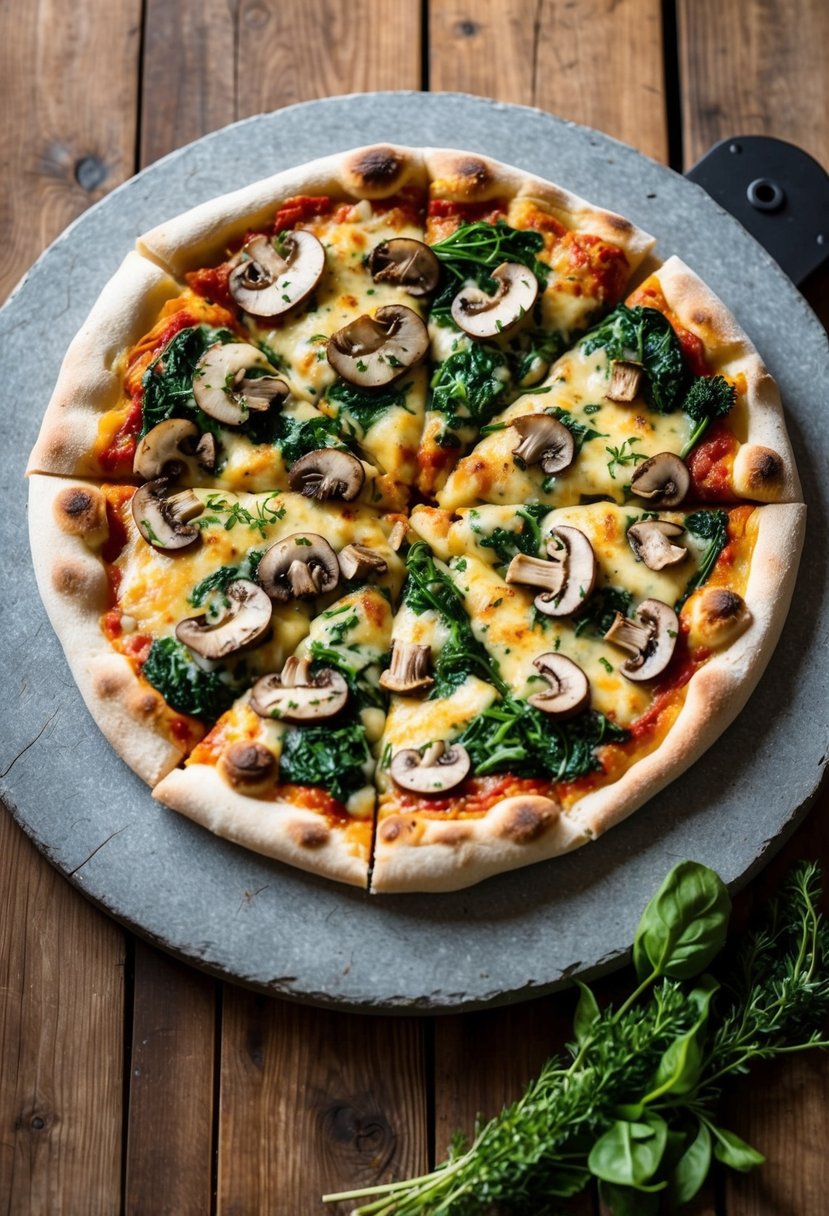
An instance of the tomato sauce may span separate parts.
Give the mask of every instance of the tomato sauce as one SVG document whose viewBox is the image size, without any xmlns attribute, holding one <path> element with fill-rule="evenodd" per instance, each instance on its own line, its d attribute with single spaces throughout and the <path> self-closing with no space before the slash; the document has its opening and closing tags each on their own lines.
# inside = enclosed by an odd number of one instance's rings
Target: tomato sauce
<svg viewBox="0 0 829 1216">
<path fill-rule="evenodd" d="M 415 813 L 450 819 L 480 817 L 499 801 L 505 798 L 521 795 L 553 796 L 556 784 L 548 778 L 519 777 L 509 774 L 496 774 L 489 776 L 467 778 L 462 785 L 447 793 L 445 797 L 426 797 L 400 789 L 395 791 L 394 802 L 384 805 L 384 812 Z"/>
<path fill-rule="evenodd" d="M 431 243 L 435 243 L 451 235 L 463 224 L 482 221 L 493 224 L 499 219 L 506 219 L 507 205 L 504 200 L 491 200 L 475 203 L 467 203 L 449 200 L 431 199 L 427 209 L 427 240 Z"/>
<path fill-rule="evenodd" d="M 562 254 L 585 281 L 583 285 L 596 284 L 591 293 L 597 299 L 610 304 L 615 304 L 621 299 L 629 273 L 629 262 L 623 250 L 605 242 L 600 238 L 587 233 L 567 232 L 556 249 L 556 257 Z"/>
<path fill-rule="evenodd" d="M 691 488 L 688 497 L 707 502 L 724 502 L 732 499 L 731 474 L 739 442 L 728 429 L 722 419 L 716 419 L 709 426 L 705 434 L 685 460 L 691 476 Z"/>
<path fill-rule="evenodd" d="M 307 196 L 301 195 L 287 200 L 275 215 L 273 232 L 277 233 L 294 228 L 299 224 L 315 217 L 324 215 L 330 212 L 332 207 L 332 200 L 326 196 Z"/>
<path fill-rule="evenodd" d="M 107 446 L 100 452 L 98 458 L 102 471 L 109 476 L 131 473 L 137 444 L 137 437 L 141 429 L 143 416 L 143 393 L 133 397 L 123 420 Z"/>
<path fill-rule="evenodd" d="M 229 288 L 229 278 L 234 265 L 228 260 L 217 267 L 201 269 L 187 273 L 185 277 L 189 287 L 198 295 L 210 301 L 229 309 L 234 309 L 236 305 Z"/>
</svg>

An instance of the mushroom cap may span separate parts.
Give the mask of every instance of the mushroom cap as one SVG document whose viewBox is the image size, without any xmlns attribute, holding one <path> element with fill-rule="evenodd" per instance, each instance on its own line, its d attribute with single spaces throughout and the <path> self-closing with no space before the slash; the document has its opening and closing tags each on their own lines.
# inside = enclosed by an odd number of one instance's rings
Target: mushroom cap
<svg viewBox="0 0 829 1216">
<path fill-rule="evenodd" d="M 471 759 L 466 749 L 461 744 L 454 744 L 448 747 L 441 741 L 430 743 L 423 753 L 414 748 L 400 750 L 392 757 L 390 771 L 392 778 L 399 787 L 425 795 L 436 795 L 454 788 L 462 782 L 471 768 Z"/>
<path fill-rule="evenodd" d="M 261 559 L 257 569 L 257 577 L 260 584 L 270 598 L 278 602 L 287 602 L 291 599 L 323 594 L 334 589 L 339 581 L 339 566 L 335 552 L 326 540 L 317 533 L 292 533 L 269 547 Z"/>
<path fill-rule="evenodd" d="M 349 695 L 349 687 L 343 675 L 334 668 L 323 667 L 310 677 L 305 669 L 301 674 L 301 682 L 294 682 L 292 677 L 296 672 L 286 678 L 286 669 L 280 674 L 273 673 L 260 678 L 253 686 L 250 697 L 251 708 L 261 717 L 290 722 L 303 722 L 326 719 L 334 716 L 345 706 Z"/>
<path fill-rule="evenodd" d="M 368 267 L 374 282 L 388 282 L 401 286 L 413 297 L 422 297 L 437 288 L 440 276 L 440 262 L 429 246 L 415 238 L 399 237 L 384 241 L 374 247 L 368 259 Z"/>
<path fill-rule="evenodd" d="M 687 557 L 688 551 L 684 546 L 672 544 L 672 541 L 678 539 L 685 531 L 684 527 L 671 521 L 659 519 L 646 519 L 630 526 L 627 531 L 627 538 L 633 553 L 651 570 L 658 571 L 668 566 L 677 564 Z"/>
<path fill-rule="evenodd" d="M 133 472 L 146 480 L 154 480 L 163 476 L 174 478 L 180 476 L 186 466 L 187 458 L 195 452 L 200 432 L 194 421 L 180 418 L 169 418 L 155 425 L 139 442 L 136 448 L 133 465 Z"/>
<path fill-rule="evenodd" d="M 547 690 L 534 694 L 528 698 L 528 703 L 534 707 L 561 720 L 565 720 L 578 714 L 588 706 L 590 699 L 590 688 L 589 681 L 582 668 L 564 655 L 556 652 L 547 652 L 533 660 L 533 665 L 547 680 L 550 686 Z"/>
<path fill-rule="evenodd" d="M 660 452 L 638 466 L 631 479 L 631 490 L 634 495 L 647 499 L 652 505 L 661 508 L 668 508 L 676 506 L 684 500 L 690 486 L 690 474 L 686 465 L 677 455 L 669 452 Z"/>
<path fill-rule="evenodd" d="M 230 274 L 228 284 L 231 295 L 243 310 L 257 317 L 273 317 L 291 310 L 307 298 L 318 284 L 325 266 L 325 249 L 319 240 L 308 230 L 299 229 L 281 236 L 284 256 L 275 248 L 270 238 L 264 235 L 256 236 L 246 244 L 241 252 L 242 258 Z"/>
<path fill-rule="evenodd" d="M 534 601 L 536 608 L 545 615 L 556 616 L 572 615 L 580 610 L 594 590 L 598 572 L 598 566 L 591 542 L 581 530 L 568 525 L 561 525 L 551 530 L 547 548 L 549 560 L 556 563 L 564 562 L 566 580 L 559 593 L 543 592 Z"/>
<path fill-rule="evenodd" d="M 571 464 L 575 455 L 575 442 L 573 434 L 561 421 L 549 414 L 541 413 L 521 416 L 510 423 L 519 434 L 521 441 L 513 450 L 513 460 L 522 468 L 538 464 L 547 475 L 562 471 Z"/>
<path fill-rule="evenodd" d="M 275 396 L 287 396 L 289 389 L 285 382 L 275 377 L 265 377 L 258 379 L 246 379 L 244 373 L 251 368 L 271 369 L 268 361 L 258 348 L 247 343 L 216 343 L 207 350 L 197 363 L 193 378 L 193 394 L 197 404 L 204 413 L 226 426 L 242 426 L 252 411 L 267 409 Z"/>
<path fill-rule="evenodd" d="M 498 284 L 495 293 L 491 296 L 475 284 L 466 284 L 454 297 L 451 308 L 452 318 L 457 326 L 470 336 L 477 339 L 488 339 L 509 331 L 532 309 L 538 294 L 538 283 L 533 273 L 521 263 L 504 262 L 492 271 L 490 277 Z"/>
<path fill-rule="evenodd" d="M 142 537 L 157 549 L 166 550 L 178 550 L 193 544 L 200 534 L 199 529 L 188 525 L 187 521 L 202 513 L 203 505 L 191 490 L 185 490 L 173 495 L 169 493 L 170 483 L 169 478 L 161 477 L 145 483 L 135 491 L 131 503 L 133 519 Z"/>
<path fill-rule="evenodd" d="M 658 599 L 645 599 L 638 605 L 634 622 L 617 613 L 613 623 L 605 635 L 605 639 L 630 652 L 632 657 L 624 662 L 619 669 L 626 678 L 634 682 L 644 682 L 655 678 L 663 672 L 672 658 L 679 633 L 679 620 L 673 608 Z"/>
<path fill-rule="evenodd" d="M 273 605 L 261 587 L 249 580 L 239 579 L 229 584 L 224 593 L 226 604 L 220 618 L 211 622 L 205 614 L 185 619 L 176 626 L 175 637 L 190 649 L 205 658 L 213 660 L 221 658 L 257 641 L 270 626 Z"/>
<path fill-rule="evenodd" d="M 422 359 L 429 347 L 428 331 L 424 322 L 413 310 L 403 305 L 388 305 L 378 309 L 373 317 L 363 314 L 333 334 L 327 343 L 327 358 L 334 371 L 348 382 L 358 387 L 369 388 L 381 387 L 398 379 Z"/>
<path fill-rule="evenodd" d="M 300 458 L 292 465 L 288 475 L 290 489 L 322 502 L 334 498 L 344 501 L 350 501 L 357 497 L 363 486 L 365 479 L 364 469 L 359 459 L 345 449 L 337 448 L 322 448 L 310 452 Z"/>
</svg>

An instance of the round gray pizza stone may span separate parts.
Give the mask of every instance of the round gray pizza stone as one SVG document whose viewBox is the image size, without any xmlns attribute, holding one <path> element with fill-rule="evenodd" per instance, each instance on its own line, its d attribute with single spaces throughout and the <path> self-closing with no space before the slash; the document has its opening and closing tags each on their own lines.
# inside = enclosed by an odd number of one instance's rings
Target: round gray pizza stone
<svg viewBox="0 0 829 1216">
<path fill-rule="evenodd" d="M 829 467 L 829 353 L 824 332 L 797 290 L 750 236 L 693 184 L 609 138 L 534 110 L 458 95 L 392 93 L 328 99 L 258 116 L 203 138 L 143 171 L 82 216 L 37 262 L 0 314 L 2 373 L 2 548 L 7 596 L 1 670 L 5 721 L 0 748 L 0 789 L 11 812 L 44 853 L 81 891 L 125 924 L 189 962 L 281 996 L 340 1008 L 434 1012 L 498 1004 L 550 991 L 573 976 L 597 974 L 626 956 L 641 909 L 669 868 L 682 857 L 705 861 L 733 886 L 745 880 L 794 825 L 818 786 L 827 751 L 826 471 Z M 604 838 L 568 857 L 530 867 L 453 895 L 372 896 L 303 874 L 219 840 L 158 803 L 108 746 L 84 707 L 37 596 L 26 537 L 24 465 L 67 345 L 111 272 L 142 231 L 206 198 L 322 155 L 377 141 L 466 148 L 488 154 L 542 176 L 623 214 L 657 236 L 660 256 L 678 253 L 720 294 L 754 340 L 781 386 L 809 508 L 809 536 L 788 627 L 765 675 L 740 718 L 689 772 Z"/>
</svg>

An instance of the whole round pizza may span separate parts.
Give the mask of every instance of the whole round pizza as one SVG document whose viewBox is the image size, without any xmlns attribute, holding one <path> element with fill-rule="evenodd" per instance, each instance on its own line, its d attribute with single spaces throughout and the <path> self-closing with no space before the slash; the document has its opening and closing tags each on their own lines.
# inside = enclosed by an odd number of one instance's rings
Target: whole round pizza
<svg viewBox="0 0 829 1216">
<path fill-rule="evenodd" d="M 692 270 L 673 257 L 660 261 L 646 232 L 550 183 L 469 152 L 377 146 L 314 162 L 202 205 L 145 234 L 109 282 L 68 351 L 29 464 L 31 542 L 41 594 L 86 704 L 107 738 L 162 803 L 225 838 L 300 868 L 377 892 L 451 890 L 579 847 L 633 811 L 696 761 L 739 712 L 763 671 L 786 616 L 802 544 L 805 510 L 776 386 L 739 324 Z"/>
</svg>

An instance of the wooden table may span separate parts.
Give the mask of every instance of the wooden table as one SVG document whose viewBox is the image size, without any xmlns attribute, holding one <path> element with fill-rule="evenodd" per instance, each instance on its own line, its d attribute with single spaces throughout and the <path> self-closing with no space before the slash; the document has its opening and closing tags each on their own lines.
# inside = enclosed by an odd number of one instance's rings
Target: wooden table
<svg viewBox="0 0 829 1216">
<path fill-rule="evenodd" d="M 251 1216 L 321 1212 L 320 1193 L 424 1168 L 443 1155 L 451 1134 L 516 1096 L 547 1055 L 565 1041 L 574 1003 L 570 993 L 486 1013 L 429 1019 L 336 1014 L 284 1003 L 212 979 L 158 952 L 96 911 L 39 856 L 5 811 L 0 816 L 0 1212 L 24 1215 Z M 0 291 L 4 297 L 42 248 L 88 205 L 169 150 L 242 116 L 311 98 L 356 91 L 403 88 L 463 91 L 534 105 L 608 132 L 682 170 L 719 138 L 735 134 L 768 133 L 800 144 L 829 168 L 828 7 L 824 0 L 494 0 L 348 0 L 83 0 L 78 4 L 23 0 L 0 7 L 0 146 L 4 167 Z M 829 1208 L 829 1060 L 809 1056 L 763 1069 L 733 1095 L 726 1122 L 767 1154 L 767 1166 L 751 1176 L 716 1176 L 692 1210 L 699 1216 L 817 1216 Z M 829 836 L 819 807 L 741 902 L 761 902 L 793 857 L 818 856 L 829 864 Z M 825 320 L 829 317 L 829 274 L 806 291 Z M 594 1213 L 593 1195 L 569 1210 Z"/>
</svg>

